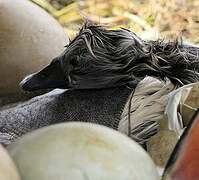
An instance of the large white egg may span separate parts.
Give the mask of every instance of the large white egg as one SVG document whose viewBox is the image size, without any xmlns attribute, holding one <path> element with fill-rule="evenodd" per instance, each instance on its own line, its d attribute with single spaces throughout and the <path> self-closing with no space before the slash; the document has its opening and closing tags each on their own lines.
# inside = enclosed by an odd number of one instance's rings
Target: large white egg
<svg viewBox="0 0 199 180">
<path fill-rule="evenodd" d="M 9 152 L 13 158 L 18 168 L 22 178 L 22 180 L 156 180 L 158 177 L 154 164 L 147 154 L 137 143 L 118 132 L 103 126 L 96 125 L 88 123 L 72 122 L 74 123 L 65 123 L 51 126 L 37 130 L 24 136 L 13 144 L 8 147 Z"/>
<path fill-rule="evenodd" d="M 0 180 L 20 180 L 19 175 L 17 171 L 16 166 L 15 167 L 14 163 L 10 157 L 7 151 L 0 145 Z"/>
<path fill-rule="evenodd" d="M 27 75 L 36 71 L 40 70 L 43 66 L 48 64 L 52 59 L 58 55 L 63 51 L 64 47 L 68 42 L 68 38 L 62 28 L 55 19 L 42 9 L 28 0 L 0 0 L 0 96 L 14 94 L 18 94 L 20 91 L 19 82 Z"/>
</svg>

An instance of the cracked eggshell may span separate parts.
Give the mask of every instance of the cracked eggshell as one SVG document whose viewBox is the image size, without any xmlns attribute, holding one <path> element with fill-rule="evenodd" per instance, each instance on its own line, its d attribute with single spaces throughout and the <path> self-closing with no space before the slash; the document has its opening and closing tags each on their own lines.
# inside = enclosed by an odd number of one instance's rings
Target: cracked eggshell
<svg viewBox="0 0 199 180">
<path fill-rule="evenodd" d="M 57 179 L 62 180 L 122 180 L 120 179 L 131 180 L 141 179 L 144 180 L 154 180 L 158 179 L 156 168 L 152 161 L 145 151 L 136 143 L 132 140 L 118 132 L 103 126 L 96 125 L 88 123 L 72 122 L 74 123 L 65 123 L 51 126 L 37 130 L 24 136 L 16 142 L 8 147 L 9 152 L 13 158 L 18 168 L 23 180 L 53 180 Z"/>
<path fill-rule="evenodd" d="M 52 59 L 58 55 L 63 51 L 64 47 L 68 42 L 68 38 L 63 29 L 54 18 L 38 6 L 27 0 L 0 0 L 0 79 L 0 96 L 8 95 L 13 94 L 19 94 L 20 90 L 19 83 L 25 76 L 29 74 L 39 70 L 44 66 L 48 64 Z"/>
<path fill-rule="evenodd" d="M 0 180 L 20 180 L 20 178 L 15 165 L 14 164 L 13 160 L 10 157 L 7 151 L 3 148 L 4 147 L 0 145 Z"/>
</svg>

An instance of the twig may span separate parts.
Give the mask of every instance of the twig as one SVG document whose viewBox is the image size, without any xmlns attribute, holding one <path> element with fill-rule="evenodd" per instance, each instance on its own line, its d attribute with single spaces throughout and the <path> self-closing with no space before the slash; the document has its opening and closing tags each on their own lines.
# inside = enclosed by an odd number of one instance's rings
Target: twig
<svg viewBox="0 0 199 180">
<path fill-rule="evenodd" d="M 133 14 L 128 13 L 130 12 L 126 12 L 124 13 L 124 17 L 125 17 L 133 21 L 138 24 L 144 29 L 149 31 L 149 29 L 150 31 L 152 27 L 143 19 L 138 16 L 137 16 Z"/>
</svg>

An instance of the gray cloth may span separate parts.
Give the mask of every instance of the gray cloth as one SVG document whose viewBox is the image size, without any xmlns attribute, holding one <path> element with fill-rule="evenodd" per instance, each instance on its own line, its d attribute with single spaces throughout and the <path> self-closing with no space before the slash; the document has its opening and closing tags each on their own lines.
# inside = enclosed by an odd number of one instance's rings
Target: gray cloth
<svg viewBox="0 0 199 180">
<path fill-rule="evenodd" d="M 119 87 L 115 88 L 98 90 L 82 90 L 66 91 L 57 89 L 51 92 L 34 98 L 28 101 L 11 108 L 4 109 L 0 111 L 0 143 L 7 144 L 11 142 L 15 139 L 26 133 L 38 128 L 49 125 L 62 122 L 73 121 L 79 121 L 90 122 L 104 125 L 112 128 L 117 129 L 125 105 L 132 91 L 132 90 L 127 87 Z"/>
</svg>

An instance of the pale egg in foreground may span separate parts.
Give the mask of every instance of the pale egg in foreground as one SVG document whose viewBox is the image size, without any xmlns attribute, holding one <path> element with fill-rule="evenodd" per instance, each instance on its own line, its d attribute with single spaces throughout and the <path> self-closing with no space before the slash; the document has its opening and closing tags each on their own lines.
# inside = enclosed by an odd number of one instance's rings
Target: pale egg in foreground
<svg viewBox="0 0 199 180">
<path fill-rule="evenodd" d="M 13 160 L 11 158 L 5 148 L 2 148 L 4 147 L 0 145 L 0 180 L 20 180 L 20 178 L 15 165 L 14 164 Z"/>
<path fill-rule="evenodd" d="M 154 180 L 158 179 L 158 175 L 155 166 L 150 158 L 144 150 L 136 143 L 127 137 L 118 132 L 103 126 L 86 123 L 75 122 L 73 123 L 64 123 L 40 129 L 26 135 L 16 142 L 8 147 L 8 149 L 16 164 L 23 180 L 101 180 Z"/>
</svg>

